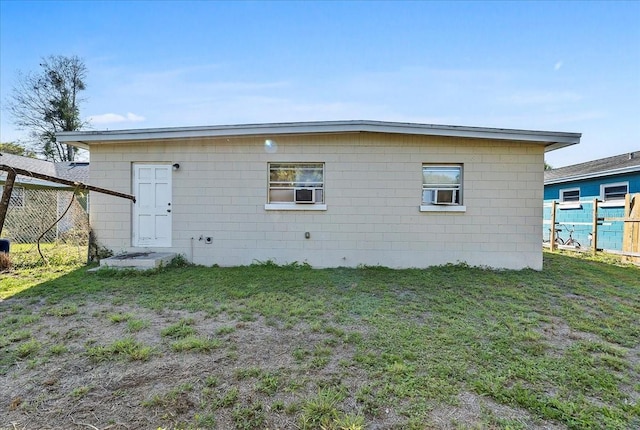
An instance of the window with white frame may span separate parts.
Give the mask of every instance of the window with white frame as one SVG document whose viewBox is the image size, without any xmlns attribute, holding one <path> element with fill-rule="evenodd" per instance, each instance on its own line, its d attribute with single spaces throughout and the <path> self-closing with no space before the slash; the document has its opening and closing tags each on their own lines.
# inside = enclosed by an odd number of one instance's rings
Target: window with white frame
<svg viewBox="0 0 640 430">
<path fill-rule="evenodd" d="M 625 196 L 628 192 L 629 187 L 628 182 L 619 182 L 621 183 L 601 184 L 601 199 L 606 202 L 607 201 L 611 201 L 624 200 Z"/>
<path fill-rule="evenodd" d="M 462 164 L 423 164 L 422 168 L 423 172 L 422 203 L 423 206 L 431 205 L 438 206 L 462 206 Z"/>
<path fill-rule="evenodd" d="M 304 205 L 310 206 L 324 204 L 324 163 L 269 163 L 268 204 L 273 205 Z"/>
<path fill-rule="evenodd" d="M 9 202 L 9 208 L 24 208 L 26 202 L 25 193 L 25 189 L 22 187 L 13 187 L 11 196 Z M 4 187 L 0 187 L 0 197 L 4 191 Z"/>
<path fill-rule="evenodd" d="M 560 192 L 560 202 L 563 203 L 567 203 L 571 202 L 575 203 L 580 201 L 580 189 L 578 188 L 570 188 L 568 189 L 561 189 Z"/>
</svg>

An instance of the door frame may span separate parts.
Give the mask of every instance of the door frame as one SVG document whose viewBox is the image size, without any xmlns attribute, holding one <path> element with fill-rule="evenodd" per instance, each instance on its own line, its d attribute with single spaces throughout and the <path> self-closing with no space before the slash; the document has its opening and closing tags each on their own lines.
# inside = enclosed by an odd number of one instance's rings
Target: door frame
<svg viewBox="0 0 640 430">
<path fill-rule="evenodd" d="M 132 224 L 132 246 L 137 247 L 172 247 L 172 218 L 173 213 L 172 200 L 172 166 L 170 163 L 132 162 L 132 181 L 133 195 L 136 196 L 136 203 L 134 204 Z M 156 202 L 154 207 L 148 212 L 152 215 L 157 215 L 162 211 L 166 211 L 168 219 L 168 228 L 166 237 L 158 238 L 156 233 L 156 237 L 150 240 L 141 241 L 139 233 L 139 217 L 141 210 L 140 205 L 147 200 L 143 196 L 139 195 L 139 169 L 146 168 L 162 168 L 167 171 L 166 182 L 167 183 L 168 197 L 166 204 Z M 154 202 L 156 197 L 153 196 Z"/>
</svg>

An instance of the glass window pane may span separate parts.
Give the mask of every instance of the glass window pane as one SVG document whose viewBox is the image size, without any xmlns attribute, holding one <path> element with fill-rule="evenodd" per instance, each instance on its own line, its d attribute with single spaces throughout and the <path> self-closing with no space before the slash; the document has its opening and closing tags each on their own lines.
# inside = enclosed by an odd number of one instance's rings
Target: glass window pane
<svg viewBox="0 0 640 430">
<path fill-rule="evenodd" d="M 295 180 L 295 169 L 281 168 L 271 168 L 270 173 L 270 181 L 275 182 L 291 182 Z"/>
<path fill-rule="evenodd" d="M 566 202 L 579 201 L 580 197 L 580 193 L 579 190 L 569 190 L 565 191 L 561 191 L 561 200 L 562 202 Z"/>
<path fill-rule="evenodd" d="M 605 187 L 604 195 L 605 199 L 620 199 L 624 198 L 625 194 L 627 194 L 627 189 L 628 189 L 627 185 L 620 185 L 616 186 L 613 186 Z"/>
<path fill-rule="evenodd" d="M 422 201 L 426 203 L 429 203 L 433 202 L 435 193 L 435 191 L 431 189 L 425 189 L 424 191 L 423 189 L 423 194 Z"/>
<path fill-rule="evenodd" d="M 317 183 L 322 181 L 322 168 L 306 167 L 297 169 L 296 175 L 296 182 L 303 184 L 310 183 Z"/>
<path fill-rule="evenodd" d="M 269 202 L 294 202 L 294 189 L 271 189 L 269 192 Z"/>
<path fill-rule="evenodd" d="M 458 167 L 433 167 L 429 166 L 423 168 L 423 184 L 439 184 L 443 185 L 460 184 L 460 177 L 461 169 Z"/>
</svg>

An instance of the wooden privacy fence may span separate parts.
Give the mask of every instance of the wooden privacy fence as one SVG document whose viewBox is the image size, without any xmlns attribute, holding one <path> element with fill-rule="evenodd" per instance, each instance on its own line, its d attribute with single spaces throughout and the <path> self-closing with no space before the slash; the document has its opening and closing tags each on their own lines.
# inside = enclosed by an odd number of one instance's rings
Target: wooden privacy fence
<svg viewBox="0 0 640 430">
<path fill-rule="evenodd" d="M 636 193 L 632 198 L 630 194 L 626 194 L 625 203 L 625 210 L 623 236 L 623 254 L 626 258 L 635 262 L 640 262 L 640 193 Z"/>
<path fill-rule="evenodd" d="M 589 247 L 594 254 L 600 251 L 604 251 L 619 254 L 625 257 L 626 260 L 640 263 L 640 193 L 634 194 L 625 194 L 623 217 L 606 217 L 600 216 L 601 202 L 596 197 L 593 201 L 589 237 L 590 243 Z M 622 223 L 622 239 L 621 250 L 603 249 L 598 246 L 598 233 L 601 226 L 612 223 Z M 556 237 L 557 221 L 556 211 L 559 205 L 555 200 L 551 204 L 550 237 L 549 245 L 552 251 L 560 246 L 551 238 Z"/>
</svg>

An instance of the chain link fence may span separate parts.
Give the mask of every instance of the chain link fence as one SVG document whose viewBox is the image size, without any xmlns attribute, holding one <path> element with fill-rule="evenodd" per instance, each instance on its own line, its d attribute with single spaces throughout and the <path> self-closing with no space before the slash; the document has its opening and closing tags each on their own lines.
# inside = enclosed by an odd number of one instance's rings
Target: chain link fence
<svg viewBox="0 0 640 430">
<path fill-rule="evenodd" d="M 80 263 L 86 261 L 89 238 L 88 199 L 88 193 L 75 193 L 69 190 L 15 187 L 11 198 L 2 232 L 2 237 L 10 240 L 12 261 L 14 266 L 30 265 L 42 259 L 40 251 L 47 258 L 47 254 L 52 255 L 63 254 L 65 258 L 77 259 Z M 39 253 L 38 249 L 38 241 L 42 245 Z"/>
</svg>

